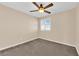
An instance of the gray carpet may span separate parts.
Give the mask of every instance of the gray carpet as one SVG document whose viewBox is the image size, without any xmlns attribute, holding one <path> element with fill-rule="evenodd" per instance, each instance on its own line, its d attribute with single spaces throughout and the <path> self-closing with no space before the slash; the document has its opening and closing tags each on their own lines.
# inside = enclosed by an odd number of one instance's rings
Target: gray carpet
<svg viewBox="0 0 79 59">
<path fill-rule="evenodd" d="M 2 51 L 0 51 L 0 55 L 3 56 L 77 56 L 78 55 L 76 50 L 75 47 L 73 47 L 61 44 L 54 42 L 49 41 L 42 39 L 36 39 L 34 40 L 23 44 L 10 48 L 6 49 Z"/>
</svg>

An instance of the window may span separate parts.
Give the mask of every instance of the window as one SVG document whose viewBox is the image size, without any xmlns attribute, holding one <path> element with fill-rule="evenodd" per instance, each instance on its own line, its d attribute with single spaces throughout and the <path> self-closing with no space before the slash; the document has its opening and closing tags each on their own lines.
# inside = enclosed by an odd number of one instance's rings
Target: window
<svg viewBox="0 0 79 59">
<path fill-rule="evenodd" d="M 40 23 L 40 27 L 41 31 L 50 31 L 51 29 L 51 19 L 49 18 L 44 18 L 46 19 L 41 19 Z"/>
</svg>

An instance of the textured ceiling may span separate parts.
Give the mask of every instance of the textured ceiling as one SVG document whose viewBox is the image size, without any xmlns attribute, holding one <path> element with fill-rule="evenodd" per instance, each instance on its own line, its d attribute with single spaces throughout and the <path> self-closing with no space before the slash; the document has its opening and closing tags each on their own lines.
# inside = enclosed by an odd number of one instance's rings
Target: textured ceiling
<svg viewBox="0 0 79 59">
<path fill-rule="evenodd" d="M 0 3 L 1 4 L 5 5 L 6 6 L 14 9 L 22 12 L 32 16 L 35 17 L 36 17 L 39 18 L 37 17 L 49 16 L 49 14 L 45 13 L 42 13 L 42 14 L 38 12 L 29 12 L 29 11 L 37 9 L 37 7 L 30 2 L 6 2 L 4 3 Z M 47 10 L 52 12 L 51 13 L 50 16 L 51 15 L 62 12 L 69 10 L 76 7 L 79 3 L 77 2 L 52 2 L 54 5 L 54 6 L 47 9 Z M 37 4 L 41 4 L 41 3 L 45 6 L 49 4 L 50 2 L 37 2 Z"/>
</svg>

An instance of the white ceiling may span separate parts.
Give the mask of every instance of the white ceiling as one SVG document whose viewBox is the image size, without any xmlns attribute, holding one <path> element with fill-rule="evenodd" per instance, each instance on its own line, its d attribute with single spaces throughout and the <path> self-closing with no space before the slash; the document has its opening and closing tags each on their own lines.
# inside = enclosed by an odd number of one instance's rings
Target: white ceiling
<svg viewBox="0 0 79 59">
<path fill-rule="evenodd" d="M 49 16 L 49 14 L 45 13 L 42 13 L 42 14 L 38 12 L 29 12 L 29 11 L 37 9 L 37 7 L 30 2 L 7 2 L 3 3 L 0 3 L 1 4 L 5 5 L 6 6 L 14 9 L 25 13 L 34 17 L 36 17 L 39 18 L 37 17 Z M 52 12 L 51 13 L 50 16 L 51 15 L 65 11 L 69 10 L 76 7 L 79 3 L 77 2 L 52 2 L 54 5 L 54 6 L 47 9 L 47 10 Z M 49 4 L 50 2 L 37 2 L 37 4 L 40 4 L 41 3 L 45 6 Z"/>
</svg>

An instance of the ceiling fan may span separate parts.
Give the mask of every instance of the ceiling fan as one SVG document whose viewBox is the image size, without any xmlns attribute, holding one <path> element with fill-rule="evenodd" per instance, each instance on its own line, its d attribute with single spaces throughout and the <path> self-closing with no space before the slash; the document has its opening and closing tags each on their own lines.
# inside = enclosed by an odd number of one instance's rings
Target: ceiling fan
<svg viewBox="0 0 79 59">
<path fill-rule="evenodd" d="M 38 5 L 36 2 L 31 2 L 39 9 L 35 10 L 33 10 L 29 12 L 34 12 L 39 11 L 41 13 L 45 12 L 49 14 L 50 14 L 52 13 L 46 10 L 44 9 L 46 9 L 53 6 L 53 3 L 51 3 L 48 5 L 44 7 L 43 4 Z"/>
</svg>

